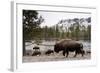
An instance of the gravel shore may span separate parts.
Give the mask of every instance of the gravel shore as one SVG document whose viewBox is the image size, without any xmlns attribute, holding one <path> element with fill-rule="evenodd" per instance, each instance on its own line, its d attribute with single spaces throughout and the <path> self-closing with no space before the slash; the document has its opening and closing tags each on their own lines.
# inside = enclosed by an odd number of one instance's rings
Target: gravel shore
<svg viewBox="0 0 100 73">
<path fill-rule="evenodd" d="M 23 61 L 22 59 L 23 63 L 32 62 L 41 62 L 54 61 L 64 61 L 77 60 L 84 60 L 91 59 L 91 53 L 84 53 L 86 54 L 82 57 L 80 54 L 75 57 L 73 57 L 75 53 L 74 52 L 70 52 L 67 58 L 61 54 L 63 53 L 61 52 L 57 54 L 58 53 L 56 53 L 48 55 L 45 55 L 43 51 L 42 54 L 39 56 L 30 56 L 32 55 L 23 56 Z"/>
</svg>

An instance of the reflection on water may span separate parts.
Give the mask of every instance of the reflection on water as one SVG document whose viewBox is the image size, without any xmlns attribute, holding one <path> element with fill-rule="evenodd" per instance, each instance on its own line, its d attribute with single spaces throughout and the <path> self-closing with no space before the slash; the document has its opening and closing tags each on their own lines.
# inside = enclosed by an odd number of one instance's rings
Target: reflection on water
<svg viewBox="0 0 100 73">
<path fill-rule="evenodd" d="M 91 48 L 91 42 L 87 41 L 80 41 L 83 45 L 83 49 L 86 50 L 90 50 Z"/>
<path fill-rule="evenodd" d="M 55 45 L 56 41 L 47 41 L 43 40 L 38 46 L 39 46 L 41 51 L 48 50 L 48 49 L 52 49 L 53 51 L 54 47 L 54 43 Z M 78 41 L 81 42 L 83 45 L 83 49 L 86 50 L 90 50 L 91 48 L 91 43 L 88 41 Z M 26 50 L 33 50 L 33 47 L 37 45 L 34 43 L 34 41 L 30 42 L 27 42 L 25 43 L 26 47 L 25 45 Z"/>
</svg>

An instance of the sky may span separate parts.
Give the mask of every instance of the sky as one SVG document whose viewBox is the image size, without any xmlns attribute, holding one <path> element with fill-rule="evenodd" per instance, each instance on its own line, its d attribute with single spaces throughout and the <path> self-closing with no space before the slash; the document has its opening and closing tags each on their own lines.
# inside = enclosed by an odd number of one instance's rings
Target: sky
<svg viewBox="0 0 100 73">
<path fill-rule="evenodd" d="M 44 18 L 44 22 L 41 24 L 41 27 L 48 25 L 46 26 L 52 26 L 56 24 L 61 20 L 63 19 L 67 19 L 80 18 L 86 18 L 91 17 L 91 14 L 81 13 L 75 13 L 61 12 L 52 12 L 48 11 L 50 12 L 46 11 L 38 11 L 38 13 Z"/>
</svg>

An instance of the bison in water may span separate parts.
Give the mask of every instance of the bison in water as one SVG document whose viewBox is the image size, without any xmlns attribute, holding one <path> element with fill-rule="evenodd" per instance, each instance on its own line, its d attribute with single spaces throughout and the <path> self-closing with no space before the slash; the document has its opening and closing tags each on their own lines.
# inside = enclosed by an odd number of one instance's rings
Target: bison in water
<svg viewBox="0 0 100 73">
<path fill-rule="evenodd" d="M 65 56 L 65 54 L 67 58 L 69 54 L 69 52 L 75 52 L 74 58 L 75 56 L 76 58 L 77 54 L 81 54 L 83 56 L 85 52 L 84 52 L 83 48 L 83 44 L 73 40 L 64 40 L 57 42 L 54 46 L 54 51 L 57 53 L 59 53 L 59 51 L 63 51 L 63 55 Z"/>
</svg>

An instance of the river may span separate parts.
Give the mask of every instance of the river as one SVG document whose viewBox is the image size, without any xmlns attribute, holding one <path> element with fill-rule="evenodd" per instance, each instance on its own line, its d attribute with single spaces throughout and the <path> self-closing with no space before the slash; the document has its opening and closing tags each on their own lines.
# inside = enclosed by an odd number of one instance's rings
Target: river
<svg viewBox="0 0 100 73">
<path fill-rule="evenodd" d="M 55 41 L 46 41 L 44 39 L 40 45 L 37 46 L 39 46 L 41 51 L 46 51 L 44 50 L 52 49 L 53 51 L 54 47 Z M 86 50 L 90 50 L 91 48 L 91 42 L 87 41 L 78 41 L 81 42 L 83 45 L 83 49 Z M 33 47 L 37 45 L 35 44 L 31 44 L 35 42 L 34 41 L 30 42 L 27 42 L 25 43 L 26 47 L 25 45 L 26 50 L 33 50 Z"/>
</svg>

